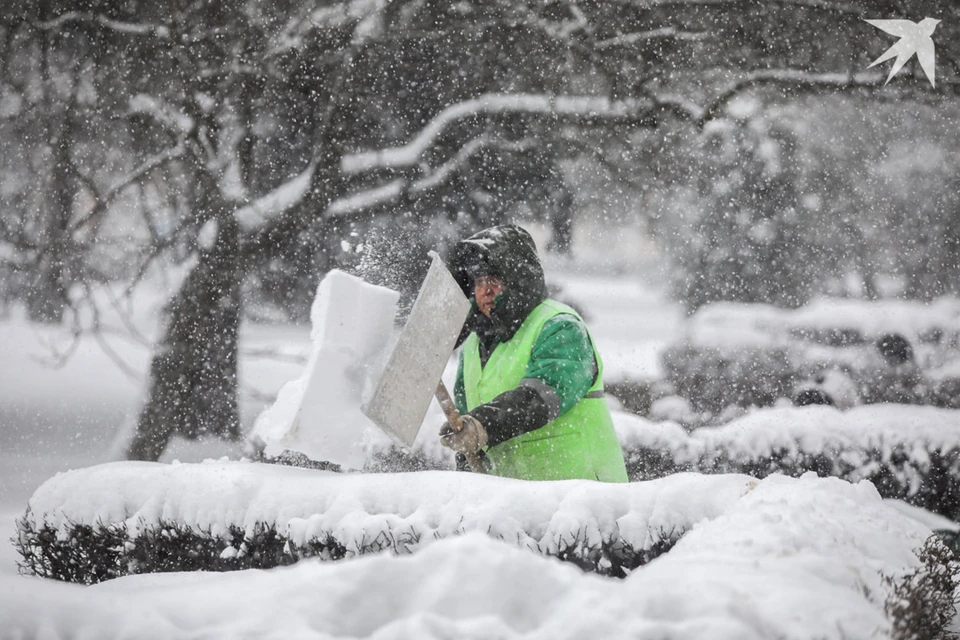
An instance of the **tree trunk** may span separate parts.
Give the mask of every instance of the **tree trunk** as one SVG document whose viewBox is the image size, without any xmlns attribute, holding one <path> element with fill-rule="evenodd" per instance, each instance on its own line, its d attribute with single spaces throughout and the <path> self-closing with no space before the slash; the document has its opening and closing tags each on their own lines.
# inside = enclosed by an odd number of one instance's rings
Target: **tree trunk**
<svg viewBox="0 0 960 640">
<path fill-rule="evenodd" d="M 145 404 L 139 416 L 136 432 L 127 452 L 128 459 L 155 461 L 159 458 L 174 432 L 191 439 L 204 434 L 213 434 L 228 438 L 237 438 L 241 435 L 237 392 L 237 365 L 238 337 L 241 306 L 241 278 L 238 225 L 230 214 L 221 214 L 216 219 L 218 225 L 216 241 L 209 249 L 201 250 L 198 263 L 187 277 L 180 290 L 167 307 L 165 333 L 157 346 L 150 368 L 150 381 Z"/>
<path fill-rule="evenodd" d="M 44 102 L 49 115 L 46 131 L 46 140 L 51 152 L 50 162 L 52 166 L 46 184 L 41 183 L 41 190 L 38 232 L 39 255 L 25 295 L 25 304 L 29 320 L 36 322 L 58 324 L 62 321 L 68 302 L 65 268 L 68 257 L 68 244 L 67 229 L 72 211 L 74 192 L 71 175 L 69 154 L 73 143 L 73 125 L 69 109 L 58 114 L 49 93 L 52 89 L 49 57 L 51 45 L 48 38 L 43 45 L 42 78 L 46 93 Z"/>
</svg>

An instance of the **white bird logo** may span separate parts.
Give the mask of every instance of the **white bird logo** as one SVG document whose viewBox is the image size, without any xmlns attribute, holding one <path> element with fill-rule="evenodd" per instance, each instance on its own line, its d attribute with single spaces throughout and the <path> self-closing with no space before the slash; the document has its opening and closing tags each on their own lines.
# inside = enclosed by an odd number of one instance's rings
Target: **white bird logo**
<svg viewBox="0 0 960 640">
<path fill-rule="evenodd" d="M 909 20 L 864 20 L 870 24 L 890 34 L 900 37 L 899 41 L 891 47 L 868 67 L 869 68 L 896 56 L 896 60 L 887 79 L 886 85 L 916 53 L 920 64 L 930 83 L 935 89 L 935 50 L 932 35 L 937 26 L 942 21 L 931 18 L 924 18 L 919 24 Z"/>
</svg>

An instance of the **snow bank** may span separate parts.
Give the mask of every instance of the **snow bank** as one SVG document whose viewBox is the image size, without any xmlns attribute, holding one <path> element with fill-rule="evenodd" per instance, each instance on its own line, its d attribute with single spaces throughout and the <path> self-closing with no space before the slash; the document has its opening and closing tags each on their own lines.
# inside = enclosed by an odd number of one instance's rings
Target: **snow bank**
<svg viewBox="0 0 960 640">
<path fill-rule="evenodd" d="M 373 446 L 389 446 L 389 439 L 359 410 L 363 400 L 371 393 L 385 362 L 386 351 L 393 333 L 393 324 L 399 294 L 389 289 L 368 284 L 343 272 L 335 270 L 328 273 L 320 283 L 311 312 L 313 345 L 308 362 L 300 378 L 283 385 L 274 404 L 257 418 L 251 438 L 265 445 L 264 453 L 275 456 L 288 449 L 300 452 L 317 461 L 328 461 L 350 468 L 362 468 L 368 457 L 367 448 Z"/>
<path fill-rule="evenodd" d="M 0 576 L 0 586 L 8 595 L 0 603 L 0 616 L 13 637 L 118 637 L 411 638 L 660 638 L 725 640 L 884 637 L 890 628 L 882 609 L 887 593 L 879 574 L 897 576 L 918 565 L 914 553 L 931 530 L 885 505 L 869 483 L 854 485 L 835 479 L 773 477 L 756 483 L 744 478 L 683 476 L 637 485 L 609 486 L 583 482 L 523 483 L 463 474 L 431 473 L 416 477 L 342 477 L 286 469 L 286 486 L 298 496 L 300 486 L 322 490 L 317 503 L 338 504 L 344 526 L 380 526 L 369 518 L 372 505 L 391 506 L 400 520 L 446 511 L 451 527 L 470 510 L 488 515 L 508 528 L 513 517 L 548 528 L 564 518 L 579 522 L 616 517 L 623 523 L 682 512 L 701 520 L 671 551 L 621 581 L 600 578 L 477 533 L 443 539 L 412 556 L 376 555 L 334 563 L 304 562 L 289 568 L 221 574 L 160 574 L 122 578 L 90 588 Z M 234 485 L 233 495 L 244 494 L 240 468 L 276 487 L 257 465 L 210 464 L 192 468 L 218 484 L 192 493 L 206 495 L 212 520 L 218 491 Z M 70 482 L 94 490 L 97 476 L 124 481 L 122 465 L 57 477 L 34 498 L 34 507 L 54 506 Z M 162 512 L 161 505 L 115 504 L 107 510 L 76 501 L 65 510 L 86 517 Z M 145 473 L 146 484 L 160 483 L 152 465 L 136 465 L 125 471 Z M 125 497 L 133 498 L 127 484 L 114 484 Z"/>
</svg>

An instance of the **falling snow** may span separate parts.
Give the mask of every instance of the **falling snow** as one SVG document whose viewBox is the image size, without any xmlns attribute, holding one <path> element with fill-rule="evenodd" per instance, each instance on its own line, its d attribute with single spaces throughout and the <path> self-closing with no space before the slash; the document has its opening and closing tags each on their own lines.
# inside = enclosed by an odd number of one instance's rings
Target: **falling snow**
<svg viewBox="0 0 960 640">
<path fill-rule="evenodd" d="M 166 637 L 693 637 L 712 638 L 907 637 L 883 600 L 888 581 L 918 566 L 917 550 L 932 530 L 956 531 L 958 474 L 932 477 L 930 469 L 960 469 L 960 4 L 948 1 L 660 2 L 321 0 L 170 2 L 60 0 L 7 6 L 0 23 L 0 589 L 18 596 L 0 603 L 0 632 L 45 637 L 132 635 Z M 412 448 L 397 445 L 364 418 L 361 407 L 436 251 L 446 258 L 456 243 L 484 228 L 520 223 L 535 239 L 551 297 L 578 310 L 602 359 L 605 396 L 635 481 L 625 487 L 513 482 L 454 473 L 454 455 L 436 437 L 445 416 L 433 403 Z M 483 514 L 469 536 L 422 545 L 409 557 L 349 558 L 338 564 L 205 575 L 129 576 L 91 589 L 17 575 L 18 551 L 8 541 L 31 499 L 36 520 L 151 517 L 166 504 L 185 527 L 227 498 L 238 508 L 216 521 L 281 513 L 362 536 L 404 520 L 432 535 L 464 513 Z M 620 522 L 681 519 L 685 534 L 676 547 L 621 581 L 584 575 L 521 546 L 483 538 L 482 531 L 532 532 L 604 529 L 599 510 L 615 505 Z M 683 483 L 742 483 L 739 476 L 663 476 L 663 458 L 692 469 L 724 456 L 753 464 L 752 492 L 710 493 L 710 509 Z M 775 474 L 830 473 L 846 464 L 858 477 L 790 479 Z M 271 593 L 258 609 L 237 610 L 251 592 Z M 125 613 L 111 604 L 121 588 L 137 596 Z M 458 361 L 454 352 L 442 377 L 453 390 Z M 321 601 L 311 613 L 297 604 L 307 591 Z M 331 511 L 325 497 L 377 512 L 344 509 Z"/>
</svg>

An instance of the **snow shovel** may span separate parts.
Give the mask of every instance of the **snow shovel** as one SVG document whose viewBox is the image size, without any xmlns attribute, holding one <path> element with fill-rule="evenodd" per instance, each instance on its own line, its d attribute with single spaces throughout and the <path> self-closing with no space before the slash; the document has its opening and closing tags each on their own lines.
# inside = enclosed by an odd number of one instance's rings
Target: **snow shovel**
<svg viewBox="0 0 960 640">
<path fill-rule="evenodd" d="M 407 446 L 413 445 L 421 427 L 431 400 L 435 395 L 448 421 L 455 432 L 463 428 L 460 416 L 443 383 L 441 376 L 465 321 L 471 305 L 437 253 L 431 251 L 432 263 L 415 301 L 408 319 L 371 398 L 362 408 L 364 414 L 383 430 Z M 475 454 L 467 457 L 472 470 L 481 471 L 484 467 Z"/>
</svg>

